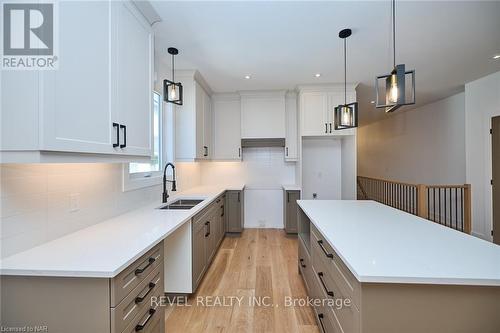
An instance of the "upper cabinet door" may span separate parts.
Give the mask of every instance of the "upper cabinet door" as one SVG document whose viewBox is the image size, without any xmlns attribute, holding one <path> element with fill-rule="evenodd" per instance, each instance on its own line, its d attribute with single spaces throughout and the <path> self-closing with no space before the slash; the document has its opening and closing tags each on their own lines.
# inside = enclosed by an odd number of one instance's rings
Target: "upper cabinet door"
<svg viewBox="0 0 500 333">
<path fill-rule="evenodd" d="M 115 65 L 113 78 L 114 94 L 114 107 L 118 113 L 118 122 L 121 126 L 120 133 L 121 154 L 127 155 L 150 156 L 152 152 L 152 108 L 153 38 L 151 27 L 131 2 L 114 2 L 114 27 L 116 27 L 112 60 Z"/>
<path fill-rule="evenodd" d="M 286 97 L 286 122 L 285 153 L 285 161 L 298 161 L 298 140 L 297 105 L 297 99 L 295 94 Z"/>
<path fill-rule="evenodd" d="M 204 97 L 205 93 L 203 89 L 199 83 L 195 81 L 195 126 L 194 126 L 196 138 L 196 159 L 205 159 L 208 152 L 204 140 Z"/>
<path fill-rule="evenodd" d="M 43 99 L 40 100 L 41 115 L 40 120 L 41 129 L 40 134 L 41 139 L 40 150 L 114 154 L 116 150 L 111 146 L 116 139 L 116 129 L 111 125 L 115 118 L 110 103 L 111 87 L 110 58 L 110 17 L 111 3 L 103 1 L 83 1 L 79 2 L 61 1 L 59 5 L 59 54 L 58 58 L 59 66 L 57 70 L 40 72 Z"/>
<path fill-rule="evenodd" d="M 329 103 L 328 93 L 323 92 L 303 92 L 301 95 L 300 109 L 301 119 L 301 136 L 318 136 L 327 135 L 329 131 L 328 107 Z"/>
<path fill-rule="evenodd" d="M 203 98 L 203 121 L 204 125 L 203 128 L 203 134 L 204 140 L 205 154 L 204 159 L 211 159 L 213 154 L 212 135 L 212 114 L 211 99 L 209 95 L 204 91 Z"/>
<path fill-rule="evenodd" d="M 214 95 L 213 100 L 213 107 L 214 127 L 213 134 L 214 146 L 212 158 L 216 160 L 241 160 L 241 121 L 240 110 L 241 108 L 239 96 L 224 96 L 222 97 Z"/>
</svg>

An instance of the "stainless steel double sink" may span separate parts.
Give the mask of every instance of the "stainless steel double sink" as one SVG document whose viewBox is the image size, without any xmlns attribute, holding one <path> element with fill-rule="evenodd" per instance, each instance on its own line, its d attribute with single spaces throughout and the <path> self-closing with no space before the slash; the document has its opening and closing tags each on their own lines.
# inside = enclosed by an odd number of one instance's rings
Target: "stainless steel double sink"
<svg viewBox="0 0 500 333">
<path fill-rule="evenodd" d="M 205 200 L 203 199 L 178 199 L 174 201 L 163 206 L 159 207 L 159 209 L 172 210 L 189 210 L 191 209 L 203 201 Z"/>
</svg>

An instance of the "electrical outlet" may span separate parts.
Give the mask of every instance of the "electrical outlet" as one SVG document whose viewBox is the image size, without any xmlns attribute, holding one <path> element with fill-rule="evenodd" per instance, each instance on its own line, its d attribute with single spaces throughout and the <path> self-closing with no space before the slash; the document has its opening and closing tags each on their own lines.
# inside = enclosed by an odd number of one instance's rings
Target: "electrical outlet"
<svg viewBox="0 0 500 333">
<path fill-rule="evenodd" d="M 71 212 L 75 212 L 80 210 L 80 193 L 72 193 L 74 194 L 70 194 L 70 206 L 69 211 Z"/>
<path fill-rule="evenodd" d="M 313 199 L 316 199 L 317 197 L 317 193 L 313 193 Z"/>
</svg>

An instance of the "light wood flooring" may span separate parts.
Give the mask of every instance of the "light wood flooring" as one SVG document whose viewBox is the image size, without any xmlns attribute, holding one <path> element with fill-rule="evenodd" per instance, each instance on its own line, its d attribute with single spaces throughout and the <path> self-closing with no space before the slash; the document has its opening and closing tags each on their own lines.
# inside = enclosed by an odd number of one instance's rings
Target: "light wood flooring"
<svg viewBox="0 0 500 333">
<path fill-rule="evenodd" d="M 198 289 L 197 293 L 189 298 L 188 306 L 175 306 L 167 310 L 166 329 L 168 333 L 183 332 L 292 332 L 319 332 L 315 322 L 313 310 L 309 307 L 293 307 L 285 306 L 285 295 L 297 299 L 306 297 L 306 291 L 301 277 L 298 273 L 297 252 L 297 236 L 287 236 L 281 229 L 246 229 L 241 236 L 231 236 L 224 239 L 212 264 Z M 206 306 L 210 300 L 214 305 L 217 299 L 221 302 L 216 306 Z M 253 300 L 262 300 L 262 305 L 251 304 Z M 197 301 L 203 300 L 205 307 Z M 242 300 L 240 305 L 235 297 Z M 205 296 L 218 296 L 209 299 Z M 232 305 L 230 296 L 234 296 Z"/>
</svg>

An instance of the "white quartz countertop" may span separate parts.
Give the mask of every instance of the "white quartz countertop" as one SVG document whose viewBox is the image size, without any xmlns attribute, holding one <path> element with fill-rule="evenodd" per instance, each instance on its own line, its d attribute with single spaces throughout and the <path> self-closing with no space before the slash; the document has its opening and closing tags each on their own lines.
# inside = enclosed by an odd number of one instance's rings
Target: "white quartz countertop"
<svg viewBox="0 0 500 333">
<path fill-rule="evenodd" d="M 327 241 L 331 244 L 344 263 L 360 282 L 468 285 L 500 286 L 500 246 L 494 244 L 373 201 L 309 200 L 299 200 L 298 204 Z"/>
<path fill-rule="evenodd" d="M 110 278 L 115 276 L 130 264 L 156 245 L 208 205 L 226 190 L 243 190 L 244 185 L 199 187 L 183 192 L 170 192 L 169 202 L 179 198 L 197 198 L 205 200 L 190 210 L 161 210 L 156 208 L 163 205 L 160 201 L 151 204 L 86 228 L 6 258 L 0 261 L 0 275 L 7 275 L 73 277 L 87 277 Z"/>
</svg>

